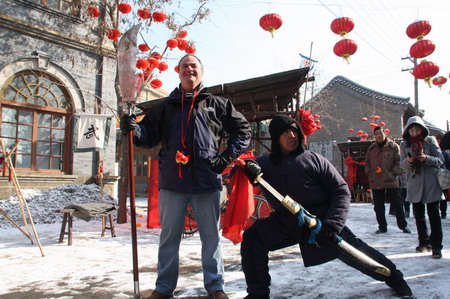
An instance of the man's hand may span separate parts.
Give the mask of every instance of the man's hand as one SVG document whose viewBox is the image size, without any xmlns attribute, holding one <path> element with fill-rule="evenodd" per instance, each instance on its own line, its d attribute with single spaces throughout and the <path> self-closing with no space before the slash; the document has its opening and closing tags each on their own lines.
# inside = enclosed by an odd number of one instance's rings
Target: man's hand
<svg viewBox="0 0 450 299">
<path fill-rule="evenodd" d="M 131 115 L 125 114 L 121 117 L 120 126 L 120 128 L 123 134 L 123 135 L 127 135 L 129 132 L 133 132 L 133 136 L 138 129 L 138 125 L 137 124 L 135 115 Z"/>
<path fill-rule="evenodd" d="M 331 225 L 324 223 L 323 223 L 322 227 L 316 239 L 317 245 L 320 247 L 324 247 L 329 246 L 333 244 L 335 244 L 336 240 L 337 232 Z"/>
<path fill-rule="evenodd" d="M 257 162 L 253 160 L 250 159 L 245 161 L 246 163 L 244 167 L 244 173 L 245 173 L 252 184 L 256 183 L 256 179 L 261 173 L 261 168 Z"/>
<path fill-rule="evenodd" d="M 233 159 L 234 158 L 230 157 L 228 153 L 223 152 L 218 156 L 215 157 L 209 161 L 210 167 L 212 171 L 218 174 L 220 174 L 226 169 L 229 164 Z"/>
</svg>

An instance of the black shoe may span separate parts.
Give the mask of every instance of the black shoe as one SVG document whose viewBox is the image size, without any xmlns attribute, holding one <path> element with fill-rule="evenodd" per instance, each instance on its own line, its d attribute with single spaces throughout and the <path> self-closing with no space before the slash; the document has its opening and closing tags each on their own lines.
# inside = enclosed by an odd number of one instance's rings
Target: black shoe
<svg viewBox="0 0 450 299">
<path fill-rule="evenodd" d="M 409 228 L 407 227 L 406 227 L 402 229 L 403 233 L 406 233 L 410 234 L 411 232 Z"/>
<path fill-rule="evenodd" d="M 432 258 L 437 259 L 441 259 L 442 257 L 442 255 L 441 250 L 432 250 Z"/>
<path fill-rule="evenodd" d="M 446 219 L 447 217 L 446 213 L 445 215 L 444 213 L 442 216 L 441 214 L 441 219 Z"/>
<path fill-rule="evenodd" d="M 422 253 L 423 252 L 430 252 L 432 248 L 431 245 L 420 245 L 416 247 L 416 252 Z"/>
<path fill-rule="evenodd" d="M 245 297 L 243 298 L 246 299 L 270 299 L 270 296 L 268 295 L 259 295 L 253 294 L 249 294 Z"/>
<path fill-rule="evenodd" d="M 380 229 L 382 228 L 379 229 L 375 232 L 376 234 L 387 233 L 387 229 Z"/>
<path fill-rule="evenodd" d="M 403 279 L 397 283 L 392 287 L 394 290 L 397 296 L 401 297 L 402 298 L 415 298 L 412 293 L 411 289 L 410 288 L 404 279 Z"/>
</svg>

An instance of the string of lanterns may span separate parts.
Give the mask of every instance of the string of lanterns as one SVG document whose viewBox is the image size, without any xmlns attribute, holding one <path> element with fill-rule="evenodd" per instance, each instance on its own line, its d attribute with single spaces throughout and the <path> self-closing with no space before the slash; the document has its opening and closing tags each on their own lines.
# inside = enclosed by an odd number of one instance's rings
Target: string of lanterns
<svg viewBox="0 0 450 299">
<path fill-rule="evenodd" d="M 340 17 L 342 18 L 337 18 L 333 20 L 330 26 L 331 30 L 336 34 L 341 35 L 342 39 L 336 43 L 333 49 L 334 53 L 338 56 L 343 58 L 349 65 L 350 61 L 350 56 L 354 54 L 357 50 L 357 43 L 353 40 L 347 38 L 348 33 L 352 31 L 355 24 L 352 18 L 346 17 Z"/>
</svg>

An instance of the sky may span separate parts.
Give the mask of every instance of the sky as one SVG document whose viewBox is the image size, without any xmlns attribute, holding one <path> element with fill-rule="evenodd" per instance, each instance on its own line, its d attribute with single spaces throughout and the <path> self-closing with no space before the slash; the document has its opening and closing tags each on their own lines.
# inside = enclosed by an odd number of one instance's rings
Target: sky
<svg viewBox="0 0 450 299">
<path fill-rule="evenodd" d="M 406 27 L 417 20 L 427 20 L 432 24 L 432 30 L 425 38 L 434 42 L 437 49 L 426 59 L 436 63 L 441 67 L 438 76 L 442 75 L 448 78 L 450 71 L 450 42 L 448 42 L 448 16 L 450 12 L 450 2 L 446 0 L 394 0 L 307 0 L 303 1 L 291 0 L 271 1 L 218 0 L 209 2 L 207 6 L 212 12 L 208 20 L 192 25 L 188 30 L 187 39 L 195 42 L 198 57 L 202 60 L 205 68 L 204 83 L 209 86 L 243 80 L 298 68 L 301 61 L 299 54 L 310 57 L 317 61 L 311 73 L 316 79 L 314 86 L 318 90 L 336 76 L 341 75 L 361 85 L 380 92 L 399 97 L 409 97 L 414 105 L 414 79 L 408 70 L 413 67 L 413 63 L 407 59 L 411 45 L 416 41 L 406 35 Z M 425 110 L 424 118 L 442 129 L 447 129 L 448 112 L 450 108 L 450 81 L 440 89 L 434 85 L 431 89 L 423 80 L 419 80 L 419 108 Z M 340 17 L 351 17 L 355 23 L 353 31 L 348 34 L 348 38 L 357 42 L 358 48 L 348 64 L 333 53 L 333 46 L 342 38 L 331 31 L 330 25 L 333 20 Z M 169 70 L 158 75 L 163 82 L 163 89 L 170 91 L 178 85 L 179 80 L 173 68 L 178 60 L 184 53 L 175 49 L 168 53 Z M 259 26 L 259 19 L 267 13 L 277 13 L 282 17 L 283 23 L 273 37 Z M 156 25 L 143 35 L 150 44 L 163 46 L 170 35 L 163 32 L 161 25 Z M 182 1 L 184 9 L 177 9 L 176 17 L 181 21 L 190 16 L 197 2 L 193 0 Z"/>
<path fill-rule="evenodd" d="M 29 299 L 56 298 L 72 299 L 95 298 L 133 298 L 134 288 L 130 223 L 115 225 L 117 236 L 113 239 L 107 230 L 105 237 L 101 237 L 101 222 L 95 219 L 88 222 L 74 217 L 73 245 L 68 247 L 66 235 L 63 243 L 58 243 L 62 215 L 53 211 L 57 208 L 62 208 L 68 203 L 85 203 L 99 200 L 99 187 L 95 185 L 71 185 L 47 190 L 22 189 L 27 200 L 44 253 L 43 258 L 37 244 L 33 244 L 16 228 L 8 225 L 4 217 L 0 214 L 0 267 L 2 271 L 0 282 L 0 298 L 5 299 L 25 298 Z M 450 298 L 450 239 L 447 234 L 450 230 L 450 219 L 443 219 L 444 242 L 443 259 L 437 260 L 431 258 L 431 253 L 416 253 L 417 233 L 413 218 L 407 218 L 412 234 L 405 234 L 396 227 L 395 217 L 387 216 L 388 230 L 386 234 L 374 234 L 377 227 L 372 203 L 352 203 L 347 224 L 356 235 L 391 259 L 403 273 L 417 299 L 439 299 Z M 272 278 L 271 294 L 273 299 L 308 299 L 312 298 L 343 299 L 357 298 L 378 299 L 396 298 L 392 290 L 383 283 L 374 280 L 336 260 L 319 266 L 304 268 L 298 245 L 270 253 L 269 267 Z M 156 276 L 157 252 L 160 229 L 146 229 L 146 198 L 137 198 L 137 233 L 139 276 L 139 287 L 141 295 L 147 295 L 154 286 Z M 200 258 L 200 240 L 197 232 L 191 237 L 182 238 L 180 250 L 180 275 L 174 298 L 207 298 L 203 285 Z M 221 244 L 225 268 L 225 290 L 230 299 L 240 299 L 246 295 L 245 281 L 240 262 L 239 246 L 222 237 Z M 0 207 L 22 226 L 20 208 L 16 198 L 12 197 L 0 200 Z"/>
</svg>

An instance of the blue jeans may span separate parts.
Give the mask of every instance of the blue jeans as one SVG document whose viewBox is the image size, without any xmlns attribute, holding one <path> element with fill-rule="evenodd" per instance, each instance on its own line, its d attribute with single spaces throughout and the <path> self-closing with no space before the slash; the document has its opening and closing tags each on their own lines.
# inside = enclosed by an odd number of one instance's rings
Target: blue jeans
<svg viewBox="0 0 450 299">
<path fill-rule="evenodd" d="M 185 212 L 188 204 L 191 205 L 195 216 L 202 245 L 202 266 L 204 278 L 204 286 L 208 293 L 212 293 L 219 290 L 223 290 L 224 280 L 224 268 L 220 245 L 219 225 L 220 211 L 220 191 L 216 191 L 198 194 L 184 194 L 162 189 L 159 198 L 159 210 L 161 226 L 162 226 L 159 245 L 156 287 L 155 290 L 160 293 L 170 295 L 175 289 L 177 284 L 179 269 L 179 251 L 182 234 L 184 226 Z"/>
</svg>

